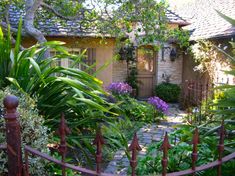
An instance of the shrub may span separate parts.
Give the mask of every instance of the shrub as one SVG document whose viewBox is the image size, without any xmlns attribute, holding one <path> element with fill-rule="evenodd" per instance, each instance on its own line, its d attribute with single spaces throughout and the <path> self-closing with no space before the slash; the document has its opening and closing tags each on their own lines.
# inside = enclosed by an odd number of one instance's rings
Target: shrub
<svg viewBox="0 0 235 176">
<path fill-rule="evenodd" d="M 180 88 L 178 85 L 170 83 L 164 83 L 157 85 L 155 89 L 155 94 L 160 98 L 165 101 L 169 103 L 173 103 L 178 102 L 179 97 L 181 89 Z"/>
<path fill-rule="evenodd" d="M 131 96 L 124 95 L 118 96 L 116 96 L 116 99 L 119 100 L 120 105 L 119 106 L 123 113 L 123 115 L 127 117 L 131 120 L 146 122 L 154 122 L 159 121 L 163 114 L 156 110 L 155 107 L 148 103 L 143 101 L 139 101 L 134 98 L 129 97 Z"/>
<path fill-rule="evenodd" d="M 18 92 L 8 88 L 7 87 L 5 91 L 0 91 L 0 102 L 2 102 L 6 95 L 10 94 L 14 94 L 18 96 L 19 97 L 19 101 L 18 112 L 20 113 L 20 117 L 19 120 L 21 125 L 21 129 L 22 145 L 28 145 L 45 153 L 49 152 L 47 148 L 48 141 L 49 135 L 48 136 L 49 129 L 43 125 L 44 121 L 45 120 L 41 117 L 43 116 L 38 115 L 38 111 L 36 108 L 36 104 L 34 100 L 28 96 L 26 95 L 19 94 Z M 29 155 L 30 173 L 33 175 L 46 175 L 45 164 L 45 160 L 35 157 L 30 157 Z M 7 173 L 7 168 L 6 164 L 7 162 L 7 157 L 4 152 L 0 152 L 0 175 L 6 173 Z M 4 133 L 0 133 L 0 143 L 5 143 L 6 141 L 5 133 L 3 132 Z M 4 128 L 5 123 L 3 118 L 0 118 L 0 128 Z"/>
</svg>

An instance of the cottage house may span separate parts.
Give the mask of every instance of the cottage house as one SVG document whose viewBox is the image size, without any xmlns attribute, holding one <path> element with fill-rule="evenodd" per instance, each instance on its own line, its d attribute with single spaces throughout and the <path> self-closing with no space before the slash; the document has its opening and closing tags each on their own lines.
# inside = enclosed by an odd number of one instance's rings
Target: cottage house
<svg viewBox="0 0 235 176">
<path fill-rule="evenodd" d="M 235 19 L 235 0 L 210 0 L 206 1 L 202 0 L 196 0 L 186 4 L 180 8 L 175 9 L 180 15 L 191 24 L 183 28 L 190 31 L 190 40 L 192 44 L 196 42 L 194 41 L 205 40 L 210 41 L 215 46 L 220 48 L 226 52 L 231 54 L 231 46 L 229 43 L 230 41 L 235 39 L 235 28 L 228 22 L 219 15 L 216 10 L 234 19 Z M 195 66 L 199 63 L 195 63 L 192 55 L 188 54 L 184 55 L 183 64 L 183 82 L 189 80 L 197 80 L 206 81 L 210 80 L 215 84 L 223 84 L 225 83 L 234 84 L 234 78 L 230 75 L 224 73 L 224 70 L 230 70 L 231 66 L 227 57 L 220 53 L 222 52 L 218 52 L 211 56 L 211 61 L 210 65 L 212 69 L 209 71 L 200 72 L 195 70 Z"/>
<path fill-rule="evenodd" d="M 70 52 L 76 53 L 80 53 L 83 49 L 87 49 L 86 56 L 87 54 L 86 64 L 91 65 L 95 64 L 94 70 L 111 61 L 115 54 L 115 38 L 111 37 L 106 37 L 105 41 L 102 41 L 100 37 L 96 35 L 96 33 L 91 30 L 81 30 L 82 26 L 80 26 L 78 21 L 67 21 L 63 23 L 58 22 L 58 20 L 53 18 L 45 20 L 38 19 L 37 27 L 46 37 L 48 41 L 53 40 L 62 41 L 66 43 L 66 47 L 68 47 Z M 174 47 L 170 43 L 166 43 L 163 49 L 157 52 L 150 46 L 143 46 L 137 49 L 137 65 L 138 73 L 137 77 L 139 84 L 139 90 L 138 95 L 141 97 L 148 97 L 153 95 L 155 85 L 162 82 L 169 75 L 172 83 L 180 84 L 182 81 L 183 60 L 182 56 L 178 57 L 175 61 L 170 60 L 169 56 Z M 126 81 L 128 69 L 126 61 L 112 61 L 105 69 L 98 73 L 97 78 L 103 81 L 105 87 L 112 82 L 122 81 Z M 168 19 L 170 28 L 180 28 L 188 24 L 187 22 L 171 10 L 167 10 L 166 14 Z M 19 17 L 24 13 L 11 7 L 10 12 L 10 23 L 13 27 L 17 27 Z M 28 47 L 36 43 L 36 41 L 30 37 L 23 37 L 23 46 Z M 64 66 L 69 66 L 69 60 L 58 63 Z M 143 51 L 147 51 L 148 54 L 143 54 Z M 52 50 L 50 54 L 54 54 Z M 87 32 L 80 32 L 85 31 Z"/>
</svg>

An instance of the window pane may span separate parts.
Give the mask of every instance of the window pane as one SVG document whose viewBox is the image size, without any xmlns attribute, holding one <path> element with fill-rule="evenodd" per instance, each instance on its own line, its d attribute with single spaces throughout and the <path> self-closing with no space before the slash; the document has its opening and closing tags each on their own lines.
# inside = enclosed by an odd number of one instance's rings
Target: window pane
<svg viewBox="0 0 235 176">
<path fill-rule="evenodd" d="M 87 48 L 83 58 L 82 59 L 82 63 L 83 64 L 79 63 L 72 68 L 77 68 L 83 70 L 83 71 L 87 71 L 88 73 L 93 74 L 96 70 L 95 64 L 96 60 L 96 55 L 95 50 L 96 52 L 95 48 Z M 71 67 L 74 62 L 74 60 L 70 58 L 66 59 L 60 60 L 59 59 L 54 62 L 52 66 L 56 66 Z M 69 50 L 70 53 L 76 55 L 80 55 L 86 49 L 79 48 L 75 48 L 77 49 L 73 49 Z M 53 56 L 57 54 L 56 51 L 52 51 L 50 52 L 51 56 Z M 91 66 L 92 66 L 92 68 L 88 67 Z"/>
<path fill-rule="evenodd" d="M 138 71 L 145 72 L 151 72 L 151 74 L 154 70 L 154 53 L 153 49 L 149 48 L 145 48 L 143 47 L 138 49 L 138 60 L 137 65 Z"/>
</svg>

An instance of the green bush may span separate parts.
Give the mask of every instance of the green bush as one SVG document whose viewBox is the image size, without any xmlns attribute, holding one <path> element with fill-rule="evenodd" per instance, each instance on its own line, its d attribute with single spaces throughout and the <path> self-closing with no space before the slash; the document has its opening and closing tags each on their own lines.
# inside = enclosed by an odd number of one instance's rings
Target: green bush
<svg viewBox="0 0 235 176">
<path fill-rule="evenodd" d="M 155 89 L 155 94 L 160 98 L 168 103 L 174 103 L 178 102 L 180 94 L 181 89 L 180 88 L 178 85 L 170 83 L 163 83 L 158 85 L 157 85 Z"/>
<path fill-rule="evenodd" d="M 127 95 L 118 95 L 120 96 L 116 96 L 116 98 L 119 102 L 120 104 L 119 106 L 122 111 L 124 116 L 128 117 L 130 120 L 135 121 L 140 121 L 149 123 L 150 122 L 158 122 L 163 116 L 163 114 L 157 111 L 156 110 L 154 107 L 146 102 L 142 101 L 140 101 Z"/>
<path fill-rule="evenodd" d="M 7 96 L 5 95 L 13 94 L 17 95 L 19 98 L 19 102 L 18 111 L 20 114 L 19 120 L 21 125 L 21 129 L 22 145 L 28 145 L 40 151 L 45 153 L 49 153 L 47 146 L 49 137 L 48 133 L 50 132 L 48 128 L 47 127 L 43 125 L 44 121 L 43 117 L 39 115 L 38 114 L 38 110 L 36 109 L 36 105 L 35 101 L 28 96 L 26 95 L 19 94 L 19 92 L 15 91 L 11 90 L 13 89 L 6 88 L 5 91 L 0 91 L 0 102 L 3 102 L 3 99 Z M 36 157 L 30 157 L 29 155 L 30 173 L 33 175 L 37 176 L 43 175 L 47 175 L 46 168 L 45 170 L 46 161 Z M 7 173 L 7 167 L 6 165 L 7 161 L 7 157 L 5 153 L 1 151 L 0 154 L 0 175 Z M 6 141 L 5 133 L 0 133 L 0 143 L 5 143 Z M 0 118 L 0 128 L 5 128 L 5 123 L 3 118 Z M 2 108 L 2 103 L 1 106 Z"/>
</svg>

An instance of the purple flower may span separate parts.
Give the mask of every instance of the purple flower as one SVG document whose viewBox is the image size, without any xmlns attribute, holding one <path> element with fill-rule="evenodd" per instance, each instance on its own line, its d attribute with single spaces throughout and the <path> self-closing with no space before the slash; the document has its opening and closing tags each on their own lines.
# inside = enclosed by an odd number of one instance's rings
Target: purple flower
<svg viewBox="0 0 235 176">
<path fill-rule="evenodd" d="M 122 82 L 114 82 L 110 84 L 107 88 L 107 90 L 115 94 L 130 94 L 132 91 L 132 87 L 126 83 Z"/>
<path fill-rule="evenodd" d="M 155 110 L 158 110 L 164 113 L 166 113 L 169 107 L 167 103 L 158 97 L 155 96 L 153 97 L 148 98 L 148 103 L 152 105 L 157 109 Z"/>
</svg>

